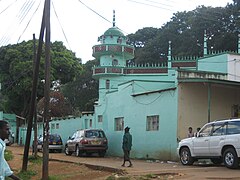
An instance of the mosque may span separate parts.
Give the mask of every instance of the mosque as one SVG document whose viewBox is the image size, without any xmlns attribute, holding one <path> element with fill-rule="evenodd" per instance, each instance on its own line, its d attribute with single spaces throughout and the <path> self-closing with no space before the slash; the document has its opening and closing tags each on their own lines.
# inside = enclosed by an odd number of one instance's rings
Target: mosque
<svg viewBox="0 0 240 180">
<path fill-rule="evenodd" d="M 85 113 L 80 117 L 76 117 L 65 119 L 55 119 L 50 122 L 50 133 L 60 133 L 64 141 L 78 129 L 91 128 L 100 128 L 104 130 L 108 138 L 109 147 L 107 153 L 110 156 L 122 156 L 121 146 L 123 133 L 126 126 L 131 127 L 130 132 L 133 137 L 133 145 L 130 157 L 147 159 L 150 158 L 164 160 L 176 160 L 177 157 L 176 150 L 179 140 L 186 137 L 189 126 L 193 127 L 193 130 L 203 126 L 205 123 L 219 119 L 231 118 L 240 116 L 240 40 L 238 40 L 237 52 L 207 52 L 207 38 L 204 34 L 204 56 L 199 58 L 195 57 L 172 57 L 171 42 L 169 42 L 168 59 L 167 63 L 151 64 L 142 64 L 128 65 L 126 61 L 134 58 L 135 48 L 129 44 L 127 38 L 123 33 L 115 24 L 115 17 L 113 21 L 113 26 L 108 29 L 98 38 L 99 44 L 93 46 L 93 57 L 100 60 L 99 66 L 93 67 L 93 78 L 99 79 L 99 98 L 95 105 L 94 113 Z M 19 137 L 24 139 L 26 134 L 26 127 L 21 127 L 19 131 Z M 38 124 L 38 133 L 42 132 L 42 124 Z"/>
</svg>

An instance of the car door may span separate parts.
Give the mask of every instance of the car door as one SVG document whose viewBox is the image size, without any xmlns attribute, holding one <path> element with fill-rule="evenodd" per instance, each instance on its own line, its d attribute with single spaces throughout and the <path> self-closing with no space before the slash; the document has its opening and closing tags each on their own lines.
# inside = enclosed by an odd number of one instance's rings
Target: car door
<svg viewBox="0 0 240 180">
<path fill-rule="evenodd" d="M 209 155 L 209 149 L 210 137 L 212 136 L 210 136 L 212 129 L 212 124 L 209 124 L 207 125 L 201 129 L 197 137 L 193 138 L 193 152 L 194 156 L 205 156 Z"/>
<path fill-rule="evenodd" d="M 211 135 L 210 140 L 209 146 L 210 156 L 221 156 L 221 150 L 225 140 L 226 136 L 226 123 L 220 122 L 221 123 L 216 122 L 218 123 L 214 123 Z"/>
</svg>

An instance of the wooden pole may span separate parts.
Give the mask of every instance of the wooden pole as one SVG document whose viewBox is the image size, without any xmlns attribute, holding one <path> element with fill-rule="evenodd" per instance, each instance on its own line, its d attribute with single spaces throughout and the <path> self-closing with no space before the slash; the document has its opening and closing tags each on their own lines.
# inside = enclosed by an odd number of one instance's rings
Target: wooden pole
<svg viewBox="0 0 240 180">
<path fill-rule="evenodd" d="M 44 98 L 44 125 L 43 144 L 43 159 L 42 174 L 42 178 L 43 180 L 47 180 L 49 172 L 48 172 L 49 152 L 49 147 L 48 149 L 49 143 L 49 117 L 49 106 L 50 98 L 49 93 L 50 95 L 50 68 L 51 64 L 50 63 L 50 0 L 46 0 L 46 10 L 45 19 L 46 27 L 45 46 L 45 79 Z"/>
<path fill-rule="evenodd" d="M 34 156 L 36 159 L 37 155 L 37 102 L 35 99 L 35 106 L 34 110 L 35 108 L 34 115 L 34 123 L 33 127 L 34 131 L 34 138 L 33 147 L 32 151 L 34 152 Z M 34 55 L 33 60 L 33 67 L 34 67 L 34 66 L 36 63 L 36 43 L 35 34 L 33 34 L 33 51 Z M 34 72 L 34 68 L 33 69 L 33 73 Z"/>
<path fill-rule="evenodd" d="M 22 171 L 26 171 L 27 170 L 28 158 L 30 143 L 32 128 L 33 121 L 33 117 L 35 105 L 36 95 L 39 72 L 39 69 L 40 59 L 42 51 L 43 40 L 45 25 L 45 18 L 44 14 L 45 10 L 45 6 L 44 8 L 41 27 L 39 39 L 39 43 L 38 48 L 36 61 L 34 69 L 33 77 L 33 81 L 31 98 L 30 105 L 30 109 L 27 124 L 28 122 L 27 131 L 26 140 L 24 150 L 23 162 L 22 167 Z"/>
</svg>

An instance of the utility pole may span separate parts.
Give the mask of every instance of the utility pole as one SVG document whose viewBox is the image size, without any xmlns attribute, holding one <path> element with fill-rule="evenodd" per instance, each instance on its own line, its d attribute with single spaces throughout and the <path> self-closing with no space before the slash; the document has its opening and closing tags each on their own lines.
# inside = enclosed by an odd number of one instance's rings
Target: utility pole
<svg viewBox="0 0 240 180">
<path fill-rule="evenodd" d="M 34 157 L 37 158 L 37 105 L 36 107 L 37 103 L 37 98 L 35 101 L 34 116 L 34 122 L 33 126 L 34 132 L 34 136 L 33 149 L 32 149 L 34 153 Z M 34 53 L 33 60 L 33 68 L 36 63 L 36 43 L 35 34 L 33 34 L 33 55 Z M 33 74 L 34 72 L 34 67 L 33 69 Z"/>
<path fill-rule="evenodd" d="M 46 47 L 45 52 L 46 50 L 45 79 L 45 93 L 44 91 L 45 99 L 44 124 L 44 131 L 43 135 L 44 137 L 43 158 L 43 180 L 47 180 L 48 178 L 48 155 L 49 157 L 48 150 L 48 137 L 49 121 L 48 117 L 49 102 L 50 78 L 50 24 L 50 0 L 45 0 L 45 3 L 43 13 L 42 21 L 39 38 L 39 42 L 36 60 L 34 69 L 33 78 L 32 92 L 31 96 L 30 109 L 27 124 L 28 122 L 26 140 L 25 144 L 23 162 L 22 167 L 22 171 L 27 171 L 28 157 L 32 128 L 34 111 L 36 102 L 36 94 L 39 72 L 40 59 L 41 57 L 43 43 L 44 31 L 46 28 Z M 46 152 L 47 149 L 47 154 Z"/>
<path fill-rule="evenodd" d="M 43 155 L 42 178 L 43 180 L 47 180 L 49 172 L 48 173 L 49 151 L 49 117 L 49 105 L 50 99 L 49 95 L 50 91 L 50 65 L 51 67 L 50 60 L 50 33 L 51 35 L 50 28 L 50 0 L 46 0 L 45 3 L 46 8 L 45 15 L 46 30 L 45 43 L 45 79 L 44 98 L 44 124 L 43 143 Z"/>
</svg>

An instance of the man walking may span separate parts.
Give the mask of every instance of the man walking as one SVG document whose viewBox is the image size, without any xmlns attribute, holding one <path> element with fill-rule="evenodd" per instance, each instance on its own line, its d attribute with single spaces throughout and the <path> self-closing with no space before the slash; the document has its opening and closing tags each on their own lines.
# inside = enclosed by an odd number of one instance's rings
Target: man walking
<svg viewBox="0 0 240 180">
<path fill-rule="evenodd" d="M 4 180 L 6 176 L 7 176 L 14 180 L 21 180 L 16 176 L 14 175 L 5 159 L 4 154 L 5 148 L 6 150 L 6 145 L 4 141 L 4 140 L 8 138 L 10 133 L 9 128 L 10 130 L 8 122 L 1 120 L 0 121 L 0 180 Z"/>
<path fill-rule="evenodd" d="M 127 161 L 129 162 L 129 166 L 127 167 L 132 167 L 132 163 L 130 159 L 130 153 L 132 145 L 132 136 L 129 132 L 129 129 L 131 128 L 127 127 L 126 126 L 125 131 L 123 138 L 122 147 L 124 154 L 124 158 L 122 166 L 124 167 L 125 166 L 125 162 Z"/>
</svg>

